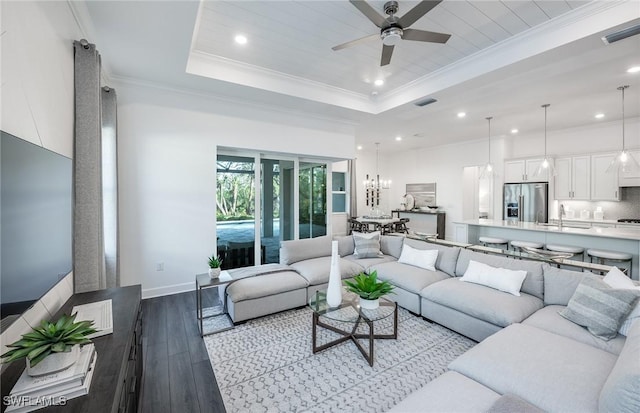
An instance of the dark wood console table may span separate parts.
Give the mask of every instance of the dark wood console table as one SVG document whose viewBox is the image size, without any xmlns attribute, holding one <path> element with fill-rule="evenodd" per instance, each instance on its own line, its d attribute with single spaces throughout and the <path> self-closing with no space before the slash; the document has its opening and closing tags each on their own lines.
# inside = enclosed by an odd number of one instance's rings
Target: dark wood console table
<svg viewBox="0 0 640 413">
<path fill-rule="evenodd" d="M 125 412 L 129 413 L 138 411 L 143 372 L 141 286 L 137 285 L 127 287 L 107 289 L 73 295 L 52 319 L 57 319 L 64 313 L 69 314 L 73 306 L 104 300 L 112 299 L 113 323 L 113 333 L 93 339 L 98 357 L 95 371 L 88 395 L 68 400 L 64 406 L 51 406 L 36 411 L 41 412 L 62 412 L 66 413 L 107 412 L 116 413 Z M 13 363 L 7 367 L 1 378 L 1 392 L 3 400 L 10 392 L 25 367 L 24 359 Z M 7 407 L 2 404 L 2 413 Z"/>
</svg>

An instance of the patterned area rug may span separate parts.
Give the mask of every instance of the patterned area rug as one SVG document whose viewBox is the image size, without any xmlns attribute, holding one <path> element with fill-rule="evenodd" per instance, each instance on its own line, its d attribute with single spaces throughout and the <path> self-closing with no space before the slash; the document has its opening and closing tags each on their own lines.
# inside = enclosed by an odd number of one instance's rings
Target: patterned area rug
<svg viewBox="0 0 640 413">
<path fill-rule="evenodd" d="M 399 309 L 398 340 L 375 340 L 374 349 L 375 355 L 374 366 L 370 367 L 353 342 L 348 341 L 315 354 L 311 351 L 312 312 L 308 307 L 261 318 L 239 325 L 234 329 L 205 337 L 205 344 L 228 412 L 381 412 L 386 411 L 416 390 L 443 373 L 450 362 L 473 346 L 474 342 L 445 328 L 412 315 L 403 309 Z M 392 316 L 375 323 L 375 333 L 380 334 L 392 333 Z M 320 344 L 340 337 L 335 333 L 319 328 L 318 339 Z M 331 322 L 345 330 L 348 325 Z"/>
</svg>

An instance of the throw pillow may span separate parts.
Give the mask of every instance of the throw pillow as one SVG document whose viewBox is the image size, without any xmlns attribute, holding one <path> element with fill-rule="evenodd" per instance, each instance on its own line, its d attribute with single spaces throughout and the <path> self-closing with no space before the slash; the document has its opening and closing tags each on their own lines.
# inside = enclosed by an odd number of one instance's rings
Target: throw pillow
<svg viewBox="0 0 640 413">
<path fill-rule="evenodd" d="M 436 271 L 435 265 L 438 255 L 438 250 L 423 250 L 417 249 L 405 244 L 403 245 L 401 254 L 398 260 L 398 262 L 426 269 L 432 271 Z"/>
<path fill-rule="evenodd" d="M 355 247 L 354 251 L 354 255 L 357 259 L 370 258 L 378 258 L 384 256 L 380 250 L 380 233 L 378 232 L 364 234 L 362 233 L 354 233 L 353 236 Z"/>
<path fill-rule="evenodd" d="M 503 268 L 497 268 L 470 259 L 467 269 L 464 274 L 460 279 L 460 281 L 475 283 L 496 289 L 516 296 L 520 296 L 520 290 L 528 271 L 516 270 L 511 270 Z"/>
<path fill-rule="evenodd" d="M 640 286 L 636 285 L 632 280 L 616 267 L 613 267 L 603 279 L 603 281 L 613 288 L 636 290 L 640 291 Z M 632 323 L 636 320 L 640 318 L 640 301 L 639 299 L 635 306 L 622 322 L 617 332 L 623 335 L 627 336 Z"/>
<path fill-rule="evenodd" d="M 627 289 L 613 289 L 606 283 L 598 278 L 589 276 L 584 278 L 578 286 L 566 308 L 558 312 L 562 316 L 570 321 L 587 328 L 593 335 L 607 341 L 616 337 L 619 328 L 623 320 L 631 311 L 640 295 L 638 291 Z"/>
</svg>

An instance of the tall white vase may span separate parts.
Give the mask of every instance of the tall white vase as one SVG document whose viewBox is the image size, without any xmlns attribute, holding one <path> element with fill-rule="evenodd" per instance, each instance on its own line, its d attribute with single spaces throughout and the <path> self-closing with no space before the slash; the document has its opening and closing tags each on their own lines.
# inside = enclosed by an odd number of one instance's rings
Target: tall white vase
<svg viewBox="0 0 640 413">
<path fill-rule="evenodd" d="M 340 305 L 342 300 L 342 290 L 340 268 L 339 264 L 338 241 L 332 241 L 332 247 L 331 264 L 326 298 L 327 304 L 331 307 L 336 307 Z"/>
</svg>

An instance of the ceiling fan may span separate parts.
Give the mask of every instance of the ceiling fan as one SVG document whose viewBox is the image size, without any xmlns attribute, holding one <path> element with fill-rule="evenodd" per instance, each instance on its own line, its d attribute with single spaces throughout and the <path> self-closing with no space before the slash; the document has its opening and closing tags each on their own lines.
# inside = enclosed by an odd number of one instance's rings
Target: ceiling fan
<svg viewBox="0 0 640 413">
<path fill-rule="evenodd" d="M 408 28 L 414 23 L 439 4 L 443 0 L 424 0 L 409 11 L 399 18 L 395 16 L 399 6 L 397 1 L 390 1 L 384 4 L 384 11 L 388 16 L 386 18 L 373 9 L 366 1 L 358 0 L 349 0 L 355 7 L 380 29 L 380 34 L 375 34 L 351 41 L 332 47 L 332 50 L 336 51 L 370 41 L 376 39 L 381 39 L 383 43 L 383 47 L 380 66 L 384 66 L 390 63 L 394 47 L 401 39 L 406 40 L 445 44 L 452 35 L 446 34 Z"/>
</svg>

